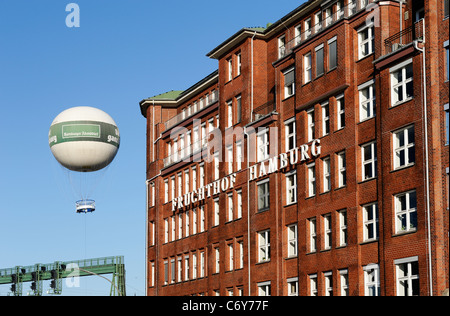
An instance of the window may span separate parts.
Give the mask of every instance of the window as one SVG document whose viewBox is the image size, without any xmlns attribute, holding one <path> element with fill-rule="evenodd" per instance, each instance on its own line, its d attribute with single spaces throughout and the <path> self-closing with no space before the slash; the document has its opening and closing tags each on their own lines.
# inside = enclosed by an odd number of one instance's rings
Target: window
<svg viewBox="0 0 450 316">
<path fill-rule="evenodd" d="M 206 251 L 202 250 L 200 252 L 200 276 L 202 279 L 205 275 L 205 269 L 206 271 L 205 266 L 206 268 L 205 261 L 205 252 Z"/>
<path fill-rule="evenodd" d="M 377 203 L 367 205 L 363 206 L 363 241 L 368 241 L 377 240 L 378 238 L 378 207 Z"/>
<path fill-rule="evenodd" d="M 193 267 L 192 272 L 192 278 L 195 279 L 196 279 L 198 275 L 197 258 L 197 253 L 193 252 L 195 253 L 192 253 L 192 263 Z"/>
<path fill-rule="evenodd" d="M 337 130 L 341 129 L 345 127 L 345 103 L 344 94 L 342 94 L 336 97 L 336 105 L 337 123 Z"/>
<path fill-rule="evenodd" d="M 236 97 L 236 123 L 240 123 L 242 119 L 242 103 L 241 99 L 242 99 L 240 95 Z"/>
<path fill-rule="evenodd" d="M 308 276 L 310 281 L 309 284 L 309 292 L 310 296 L 317 296 L 317 274 L 312 274 Z"/>
<path fill-rule="evenodd" d="M 328 40 L 328 70 L 332 70 L 338 66 L 337 55 L 337 37 L 333 37 L 332 39 Z"/>
<path fill-rule="evenodd" d="M 404 232 L 415 231 L 417 228 L 417 205 L 416 190 L 396 195 L 395 198 L 395 216 L 396 220 L 395 229 L 396 233 L 400 233 Z"/>
<path fill-rule="evenodd" d="M 227 196 L 227 220 L 228 222 L 233 220 L 233 193 L 229 193 Z"/>
<path fill-rule="evenodd" d="M 173 200 L 176 196 L 176 189 L 175 176 L 172 176 L 171 179 L 171 197 Z"/>
<path fill-rule="evenodd" d="M 323 166 L 323 192 L 327 192 L 331 190 L 331 169 L 330 158 L 328 157 L 329 158 L 325 158 L 322 160 Z"/>
<path fill-rule="evenodd" d="M 197 208 L 194 208 L 192 211 L 192 232 L 194 235 L 197 234 L 198 221 L 197 214 Z"/>
<path fill-rule="evenodd" d="M 316 193 L 316 182 L 315 167 L 315 163 L 314 163 L 307 165 L 308 173 L 308 197 L 311 197 L 315 195 Z"/>
<path fill-rule="evenodd" d="M 380 294 L 380 289 L 379 270 L 379 266 L 376 264 L 371 264 L 363 267 L 364 273 L 364 280 L 365 296 L 379 296 Z"/>
<path fill-rule="evenodd" d="M 298 296 L 298 277 L 294 277 L 296 278 L 291 278 L 287 279 L 288 292 L 288 296 Z"/>
<path fill-rule="evenodd" d="M 190 266 L 189 261 L 189 254 L 188 254 L 184 256 L 184 280 L 187 281 L 189 280 L 189 270 Z"/>
<path fill-rule="evenodd" d="M 315 252 L 317 248 L 316 245 L 317 240 L 316 231 L 316 219 L 314 218 L 312 218 L 308 220 L 309 224 L 309 252 Z"/>
<path fill-rule="evenodd" d="M 311 81 L 312 77 L 311 57 L 311 53 L 309 53 L 305 55 L 303 59 L 304 59 L 304 84 L 305 84 Z"/>
<path fill-rule="evenodd" d="M 270 259 L 270 233 L 269 229 L 264 231 L 256 233 L 258 234 L 258 262 L 262 262 L 269 261 Z"/>
<path fill-rule="evenodd" d="M 396 267 L 396 278 L 397 292 L 397 296 L 419 296 L 420 293 L 419 276 L 418 257 L 412 257 L 408 258 L 393 260 Z"/>
<path fill-rule="evenodd" d="M 185 237 L 188 237 L 190 234 L 190 212 L 188 209 L 185 214 Z"/>
<path fill-rule="evenodd" d="M 187 169 L 184 171 L 185 183 L 185 194 L 188 194 L 190 191 L 190 176 L 189 169 Z"/>
<path fill-rule="evenodd" d="M 218 198 L 214 200 L 214 226 L 218 226 L 219 224 L 219 200 Z"/>
<path fill-rule="evenodd" d="M 164 218 L 164 233 L 165 231 L 164 238 L 164 242 L 167 243 L 168 243 L 169 239 L 169 222 L 167 217 L 165 220 Z"/>
<path fill-rule="evenodd" d="M 286 45 L 285 47 L 286 41 L 284 34 L 283 36 L 279 37 L 278 40 L 278 58 L 281 58 L 285 56 L 286 54 Z"/>
<path fill-rule="evenodd" d="M 375 116 L 375 108 L 376 104 L 375 97 L 375 91 L 374 80 L 365 83 L 359 86 L 358 87 L 359 93 L 360 115 L 360 121 L 366 120 Z"/>
<path fill-rule="evenodd" d="M 243 158 L 243 154 L 242 141 L 240 141 L 236 143 L 236 171 L 240 171 L 242 167 Z"/>
<path fill-rule="evenodd" d="M 168 260 L 164 260 L 164 284 L 167 285 L 169 280 L 169 271 Z"/>
<path fill-rule="evenodd" d="M 236 53 L 237 69 L 236 68 L 237 74 L 235 75 L 239 76 L 241 74 L 242 68 L 242 61 L 241 52 L 237 52 L 239 53 Z"/>
<path fill-rule="evenodd" d="M 347 244 L 347 212 L 346 210 L 342 210 L 338 212 L 339 224 L 339 246 L 346 246 Z"/>
<path fill-rule="evenodd" d="M 268 210 L 270 206 L 269 191 L 270 190 L 269 185 L 269 180 L 268 178 L 264 180 L 257 183 L 258 197 L 258 212 Z"/>
<path fill-rule="evenodd" d="M 374 26 L 372 22 L 371 24 L 367 25 L 365 25 L 357 31 L 358 33 L 358 45 L 359 59 L 361 59 L 373 53 L 374 51 Z"/>
<path fill-rule="evenodd" d="M 169 190 L 168 179 L 165 179 L 164 182 L 164 202 L 167 203 L 168 203 L 169 199 Z"/>
<path fill-rule="evenodd" d="M 203 165 L 203 163 L 199 165 L 199 186 L 200 188 L 204 186 L 205 182 L 204 163 Z"/>
<path fill-rule="evenodd" d="M 348 284 L 348 270 L 346 269 L 341 269 L 343 270 L 339 270 L 340 289 L 340 296 L 347 296 L 349 295 Z"/>
<path fill-rule="evenodd" d="M 215 273 L 219 273 L 220 271 L 220 253 L 218 245 L 215 249 Z"/>
<path fill-rule="evenodd" d="M 377 143 L 373 142 L 362 146 L 362 179 L 365 180 L 375 178 L 377 175 L 377 159 L 376 144 Z"/>
<path fill-rule="evenodd" d="M 227 60 L 228 72 L 228 81 L 231 81 L 233 77 L 233 65 L 232 58 L 230 58 Z"/>
<path fill-rule="evenodd" d="M 177 258 L 177 282 L 182 282 L 182 258 L 181 256 Z"/>
<path fill-rule="evenodd" d="M 182 180 L 182 174 L 181 172 L 177 174 L 178 194 L 179 198 L 180 197 L 183 195 L 182 188 L 183 185 Z"/>
<path fill-rule="evenodd" d="M 308 135 L 308 142 L 309 142 L 315 139 L 315 126 L 314 113 L 314 109 L 312 109 L 307 112 L 307 121 L 308 127 L 307 125 Z"/>
<path fill-rule="evenodd" d="M 183 215 L 184 214 L 180 213 L 178 215 L 178 239 L 184 238 L 183 237 Z"/>
<path fill-rule="evenodd" d="M 329 134 L 330 132 L 330 122 L 329 105 L 327 101 L 326 103 L 322 104 L 322 136 L 325 136 Z"/>
<path fill-rule="evenodd" d="M 413 68 L 412 59 L 410 59 L 390 69 L 391 85 L 391 107 L 396 105 L 412 98 L 414 94 L 413 79 Z"/>
<path fill-rule="evenodd" d="M 297 256 L 297 232 L 298 228 L 297 224 L 294 224 L 287 227 L 288 248 L 288 257 L 293 257 Z"/>
<path fill-rule="evenodd" d="M 330 26 L 333 21 L 333 19 L 332 6 L 331 6 L 325 9 L 325 27 Z"/>
<path fill-rule="evenodd" d="M 286 174 L 286 204 L 291 204 L 296 203 L 297 199 L 297 175 L 296 170 L 293 171 Z"/>
<path fill-rule="evenodd" d="M 258 132 L 257 137 L 257 158 L 258 162 L 262 161 L 269 158 L 269 133 L 268 129 L 264 128 L 262 131 Z"/>
<path fill-rule="evenodd" d="M 446 124 L 446 143 L 444 144 L 448 145 L 449 143 L 450 134 L 449 131 L 449 105 L 448 103 L 444 105 L 445 116 Z"/>
<path fill-rule="evenodd" d="M 338 158 L 338 188 L 346 186 L 346 155 L 345 151 L 344 151 L 337 154 Z"/>
<path fill-rule="evenodd" d="M 415 160 L 415 147 L 414 126 L 411 126 L 393 133 L 394 163 L 394 169 L 396 169 L 414 164 Z"/>
<path fill-rule="evenodd" d="M 176 271 L 175 266 L 175 258 L 172 258 L 171 261 L 171 271 L 170 275 L 171 283 L 175 283 L 175 275 L 176 277 L 175 269 Z"/>
<path fill-rule="evenodd" d="M 322 11 L 319 11 L 314 15 L 315 19 L 315 33 L 319 32 L 322 28 Z"/>
<path fill-rule="evenodd" d="M 231 100 L 227 102 L 227 127 L 232 127 L 233 125 L 233 105 Z"/>
<path fill-rule="evenodd" d="M 318 77 L 324 74 L 324 45 L 322 44 L 315 48 L 315 52 L 316 70 L 316 77 Z"/>
<path fill-rule="evenodd" d="M 449 43 L 448 39 L 445 43 L 444 41 L 445 55 L 445 65 L 446 69 L 445 74 L 445 80 L 448 81 L 449 81 L 450 77 L 450 73 L 449 58 Z M 447 18 L 448 16 L 448 0 L 446 1 L 447 13 Z"/>
<path fill-rule="evenodd" d="M 258 288 L 258 296 L 270 296 L 271 294 L 271 286 L 270 282 L 262 282 L 257 284 Z"/>
<path fill-rule="evenodd" d="M 219 152 L 215 152 L 214 155 L 214 180 L 218 180 L 219 178 Z"/>
<path fill-rule="evenodd" d="M 175 216 L 172 216 L 171 219 L 171 237 L 170 241 L 174 241 L 176 238 L 176 225 L 175 220 L 176 220 Z"/>
<path fill-rule="evenodd" d="M 243 191 L 240 190 L 236 191 L 237 199 L 237 206 L 236 204 L 237 211 L 236 218 L 238 219 L 242 218 L 242 211 L 243 207 L 242 202 L 242 192 Z"/>
<path fill-rule="evenodd" d="M 227 153 L 228 170 L 228 174 L 234 173 L 233 172 L 233 147 L 231 144 L 229 147 L 228 145 L 226 149 Z"/>
<path fill-rule="evenodd" d="M 198 186 L 197 183 L 197 171 L 195 166 L 193 167 L 192 168 L 192 186 L 193 190 L 196 190 Z"/>
<path fill-rule="evenodd" d="M 295 27 L 295 45 L 298 45 L 301 41 L 302 40 L 301 35 L 302 35 L 301 30 L 301 24 L 300 24 Z"/>
<path fill-rule="evenodd" d="M 238 242 L 237 240 L 239 255 L 239 264 L 237 268 L 240 269 L 242 269 L 244 266 L 244 253 L 243 242 L 244 241 L 240 240 Z"/>
<path fill-rule="evenodd" d="M 325 287 L 325 296 L 333 296 L 333 276 L 331 271 L 324 273 Z"/>
<path fill-rule="evenodd" d="M 291 68 L 289 69 L 283 73 L 284 77 L 284 98 L 287 98 L 295 94 L 295 68 Z"/>
<path fill-rule="evenodd" d="M 323 225 L 324 249 L 326 250 L 331 249 L 332 243 L 332 232 L 331 215 L 329 214 L 327 214 L 323 216 Z"/>
<path fill-rule="evenodd" d="M 294 117 L 286 121 L 285 122 L 285 146 L 286 152 L 295 148 L 296 148 L 296 124 L 295 117 Z"/>
<path fill-rule="evenodd" d="M 228 260 L 227 269 L 228 267 L 227 271 L 232 271 L 234 268 L 234 254 L 233 243 L 231 242 L 227 244 L 227 254 Z"/>
<path fill-rule="evenodd" d="M 206 225 L 205 224 L 205 219 L 206 221 L 205 214 L 204 206 L 203 204 L 200 208 L 200 232 L 204 232 L 205 230 Z"/>
<path fill-rule="evenodd" d="M 311 29 L 312 23 L 310 18 L 308 19 L 304 22 L 305 24 L 304 29 L 305 39 L 308 39 L 311 35 Z"/>
</svg>

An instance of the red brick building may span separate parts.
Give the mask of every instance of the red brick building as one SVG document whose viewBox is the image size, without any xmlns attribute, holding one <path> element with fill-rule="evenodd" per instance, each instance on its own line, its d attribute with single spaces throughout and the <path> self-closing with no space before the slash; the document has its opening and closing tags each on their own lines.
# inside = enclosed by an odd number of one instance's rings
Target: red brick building
<svg viewBox="0 0 450 316">
<path fill-rule="evenodd" d="M 449 288 L 448 230 L 449 154 L 448 61 L 448 0 L 380 1 L 356 0 L 309 0 L 274 23 L 260 28 L 243 28 L 206 55 L 218 61 L 218 70 L 185 91 L 172 91 L 141 101 L 140 108 L 147 121 L 147 295 L 160 295 L 443 295 Z"/>
</svg>

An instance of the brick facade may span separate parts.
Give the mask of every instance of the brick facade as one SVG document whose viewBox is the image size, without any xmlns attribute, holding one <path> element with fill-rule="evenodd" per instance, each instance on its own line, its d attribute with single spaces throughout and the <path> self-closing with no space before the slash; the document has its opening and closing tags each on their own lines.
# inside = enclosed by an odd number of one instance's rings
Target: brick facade
<svg viewBox="0 0 450 316">
<path fill-rule="evenodd" d="M 218 59 L 218 70 L 185 91 L 173 91 L 140 101 L 142 115 L 147 118 L 147 202 L 147 295 L 355 295 L 441 295 L 448 287 L 448 189 L 448 107 L 448 79 L 442 70 L 447 69 L 448 23 L 443 4 L 439 0 L 406 1 L 402 7 L 400 24 L 399 1 L 328 1 L 310 0 L 273 24 L 263 28 L 245 28 L 208 53 L 208 57 Z M 281 163 L 281 153 L 290 163 L 272 172 L 261 171 L 262 165 L 250 158 L 264 153 L 264 143 L 269 147 L 268 158 Z M 221 160 L 216 167 L 213 157 L 216 151 Z M 314 156 L 312 147 L 319 144 L 320 152 Z M 423 76 L 423 57 L 422 48 L 425 52 L 425 76 Z M 230 148 L 233 159 L 231 166 L 227 159 Z M 302 146 L 306 146 L 308 157 L 303 157 Z M 261 132 L 264 127 L 268 129 L 267 139 Z M 293 133 L 289 132 L 291 122 L 295 122 Z M 232 130 L 236 134 L 225 137 Z"/>
</svg>

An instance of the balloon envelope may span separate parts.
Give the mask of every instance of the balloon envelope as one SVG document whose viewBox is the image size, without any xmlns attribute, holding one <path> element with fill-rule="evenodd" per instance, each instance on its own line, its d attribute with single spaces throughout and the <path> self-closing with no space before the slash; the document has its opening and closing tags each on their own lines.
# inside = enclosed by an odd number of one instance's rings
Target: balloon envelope
<svg viewBox="0 0 450 316">
<path fill-rule="evenodd" d="M 120 144 L 120 135 L 118 127 L 112 118 L 105 112 L 96 108 L 90 107 L 75 107 L 64 111 L 57 116 L 51 125 L 49 133 L 49 145 L 54 156 L 61 165 L 70 170 L 80 172 L 93 172 L 103 169 L 111 163 L 117 154 Z"/>
</svg>

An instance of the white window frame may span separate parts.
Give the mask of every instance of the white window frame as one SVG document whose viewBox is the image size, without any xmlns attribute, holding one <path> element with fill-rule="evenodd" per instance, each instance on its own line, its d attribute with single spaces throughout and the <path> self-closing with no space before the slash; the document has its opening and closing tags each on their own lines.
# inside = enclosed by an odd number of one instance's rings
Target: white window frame
<svg viewBox="0 0 450 316">
<path fill-rule="evenodd" d="M 329 102 L 325 102 L 321 104 L 322 114 L 322 136 L 324 136 L 329 135 L 331 130 L 330 119 L 330 113 Z"/>
<path fill-rule="evenodd" d="M 378 203 L 374 202 L 376 203 L 372 203 L 362 206 L 363 214 L 363 242 L 378 240 L 379 226 L 378 221 L 379 221 L 378 217 L 379 213 L 378 208 Z M 372 236 L 369 234 L 372 233 Z"/>
<path fill-rule="evenodd" d="M 394 170 L 397 169 L 413 165 L 415 164 L 415 133 L 414 124 L 404 128 L 393 132 L 393 148 Z M 412 130 L 412 140 L 408 138 L 410 138 L 410 130 Z M 404 160 L 403 164 L 401 163 L 401 159 L 402 155 Z M 410 153 L 411 148 L 414 153 L 414 155 Z M 403 141 L 403 146 L 400 145 L 400 141 Z"/>
<path fill-rule="evenodd" d="M 295 95 L 295 67 L 292 67 L 287 70 L 283 72 L 284 80 L 284 97 L 285 99 Z M 287 78 L 291 77 L 292 75 L 292 81 L 288 81 Z"/>
<path fill-rule="evenodd" d="M 390 67 L 391 90 L 391 106 L 393 107 L 410 100 L 414 97 L 414 87 L 413 90 L 413 95 L 409 96 L 407 94 L 407 86 L 413 84 L 413 69 L 412 58 L 411 58 L 391 68 Z M 401 74 L 401 80 L 397 82 L 396 78 L 396 74 Z M 410 68 L 411 77 L 407 77 L 407 68 Z"/>
<path fill-rule="evenodd" d="M 395 232 L 400 233 L 416 231 L 417 229 L 417 195 L 416 190 L 412 190 L 407 192 L 401 193 L 394 196 L 395 204 Z M 402 200 L 404 197 L 404 209 L 402 206 Z"/>
<path fill-rule="evenodd" d="M 285 35 L 283 35 L 279 37 L 277 42 L 278 44 L 278 58 L 281 58 L 285 56 L 286 54 L 286 39 Z"/>
<path fill-rule="evenodd" d="M 308 142 L 313 141 L 315 137 L 315 114 L 314 107 L 306 112 L 307 114 L 307 124 L 308 124 L 307 128 L 308 132 L 307 131 Z"/>
<path fill-rule="evenodd" d="M 168 183 L 169 179 L 165 179 L 164 182 L 164 203 L 168 203 L 169 201 L 169 185 Z"/>
<path fill-rule="evenodd" d="M 303 56 L 304 70 L 304 84 L 305 84 L 309 83 L 312 79 L 312 57 L 311 53 L 308 53 Z"/>
<path fill-rule="evenodd" d="M 242 218 L 242 214 L 243 208 L 242 190 L 238 190 L 236 191 L 237 199 L 237 203 L 236 207 L 237 211 L 236 218 L 238 219 Z"/>
<path fill-rule="evenodd" d="M 340 296 L 348 296 L 348 269 L 340 269 L 342 270 L 338 270 L 339 274 L 340 286 L 339 285 L 340 292 Z"/>
<path fill-rule="evenodd" d="M 322 159 L 322 164 L 323 168 L 322 173 L 323 171 L 323 193 L 331 191 L 331 161 L 330 157 L 325 157 L 327 158 Z"/>
<path fill-rule="evenodd" d="M 294 170 L 289 172 L 285 174 L 286 181 L 286 205 L 295 204 L 297 201 L 297 172 L 298 171 Z"/>
<path fill-rule="evenodd" d="M 340 188 L 346 186 L 346 180 L 347 182 L 346 175 L 346 152 L 344 151 L 337 153 L 338 163 L 338 187 Z"/>
<path fill-rule="evenodd" d="M 325 285 L 324 283 L 325 296 L 333 296 L 333 275 L 331 271 L 328 271 L 323 273 L 324 277 Z"/>
<path fill-rule="evenodd" d="M 260 162 L 265 160 L 269 158 L 269 152 L 270 148 L 269 139 L 269 128 L 265 128 L 263 129 L 257 133 L 257 162 Z"/>
<path fill-rule="evenodd" d="M 231 81 L 233 78 L 233 60 L 231 56 L 228 60 L 227 58 L 227 63 L 228 77 L 228 81 Z"/>
<path fill-rule="evenodd" d="M 271 296 L 271 282 L 269 281 L 265 282 L 262 282 L 257 284 L 258 290 L 258 296 Z"/>
<path fill-rule="evenodd" d="M 306 197 L 312 197 L 316 195 L 316 172 L 315 163 L 312 163 L 307 165 L 308 177 L 308 184 L 307 188 L 308 192 L 308 196 Z"/>
<path fill-rule="evenodd" d="M 339 246 L 342 247 L 346 246 L 347 244 L 347 237 L 348 239 L 347 230 L 347 210 L 345 209 L 343 210 L 338 211 L 339 225 Z"/>
<path fill-rule="evenodd" d="M 328 250 L 331 249 L 332 245 L 332 227 L 331 214 L 326 214 L 324 215 L 323 216 L 323 244 L 324 250 Z"/>
<path fill-rule="evenodd" d="M 229 222 L 233 221 L 234 217 L 233 213 L 234 209 L 233 204 L 233 194 L 232 192 L 227 194 L 227 222 Z"/>
<path fill-rule="evenodd" d="M 377 149 L 376 142 L 371 142 L 361 146 L 362 164 L 362 179 L 363 181 L 373 179 L 377 177 Z M 365 152 L 368 147 L 370 147 L 371 153 L 370 157 L 366 160 L 365 157 Z M 371 175 L 367 174 L 366 173 L 366 166 L 369 166 L 370 168 Z"/>
<path fill-rule="evenodd" d="M 296 257 L 298 254 L 298 226 L 297 224 L 287 225 L 287 248 L 288 246 L 287 253 L 288 257 Z"/>
<path fill-rule="evenodd" d="M 338 67 L 338 55 L 337 40 L 337 36 L 335 36 L 329 40 L 328 41 L 328 71 L 330 71 Z M 331 45 L 335 45 L 335 65 L 331 65 L 332 56 L 331 51 Z M 329 9 L 325 10 L 328 11 L 328 10 Z"/>
<path fill-rule="evenodd" d="M 237 143 L 236 141 L 236 171 L 240 171 L 242 169 L 243 155 L 243 150 L 242 141 L 238 141 Z"/>
<path fill-rule="evenodd" d="M 309 290 L 310 288 L 309 295 L 312 296 L 317 296 L 318 292 L 317 285 L 317 274 L 310 274 L 309 276 L 308 274 L 309 280 Z"/>
<path fill-rule="evenodd" d="M 292 117 L 284 122 L 285 134 L 285 151 L 288 152 L 288 151 L 296 148 L 296 122 L 295 117 Z M 292 140 L 292 146 L 289 145 Z M 292 130 L 292 131 L 289 130 L 293 129 Z"/>
<path fill-rule="evenodd" d="M 233 172 L 233 144 L 229 145 L 231 146 L 227 146 L 227 151 L 228 169 L 228 174 L 232 174 Z"/>
<path fill-rule="evenodd" d="M 232 100 L 228 100 L 230 101 L 227 101 L 227 127 L 229 128 L 233 126 L 233 104 Z"/>
<path fill-rule="evenodd" d="M 309 228 L 309 252 L 312 253 L 317 251 L 317 241 L 316 218 L 314 217 L 309 219 L 308 218 Z"/>
<path fill-rule="evenodd" d="M 345 101 L 344 94 L 339 94 L 341 95 L 336 96 L 336 104 L 337 124 L 337 130 L 343 129 L 345 126 Z"/>
<path fill-rule="evenodd" d="M 265 230 L 263 231 L 257 232 L 258 240 L 258 262 L 266 262 L 270 261 L 270 230 Z"/>
<path fill-rule="evenodd" d="M 368 265 L 363 267 L 364 275 L 364 292 L 365 296 L 380 296 L 380 281 L 379 268 L 378 264 L 370 264 Z"/>
<path fill-rule="evenodd" d="M 405 258 L 394 260 L 394 264 L 396 268 L 396 292 L 397 296 L 418 296 L 420 293 L 420 288 L 418 284 L 416 287 L 412 283 L 419 282 L 419 278 L 418 269 L 419 271 L 418 262 L 418 255 L 413 257 Z M 415 289 L 419 290 L 419 293 L 414 293 L 413 290 Z M 417 274 L 412 274 L 415 272 L 412 270 L 416 270 Z M 417 265 L 414 269 L 413 265 Z"/>
<path fill-rule="evenodd" d="M 358 86 L 359 96 L 359 106 L 360 122 L 373 118 L 376 114 L 375 112 L 376 108 L 375 85 L 375 80 L 371 80 Z M 365 93 L 367 90 L 367 98 Z"/>
<path fill-rule="evenodd" d="M 374 53 L 374 24 L 373 22 L 371 23 L 365 23 L 362 27 L 357 30 L 358 44 L 358 55 L 359 59 L 362 59 Z M 367 30 L 367 38 L 365 39 L 364 40 L 362 36 Z M 367 52 L 364 52 L 365 48 L 365 45 L 367 45 Z"/>
<path fill-rule="evenodd" d="M 298 277 L 293 277 L 295 278 L 291 278 L 287 279 L 287 288 L 288 296 L 298 296 Z"/>
<path fill-rule="evenodd" d="M 214 199 L 214 226 L 218 226 L 219 224 L 219 215 L 220 209 L 219 202 L 219 198 L 215 198 L 217 199 Z"/>
<path fill-rule="evenodd" d="M 325 72 L 325 61 L 324 44 L 321 44 L 315 48 L 315 76 L 316 78 L 322 76 Z"/>
<path fill-rule="evenodd" d="M 269 178 L 264 179 L 264 180 L 257 182 L 257 203 L 258 209 L 257 207 L 258 212 L 264 211 L 269 209 L 270 207 L 270 191 Z"/>
</svg>

